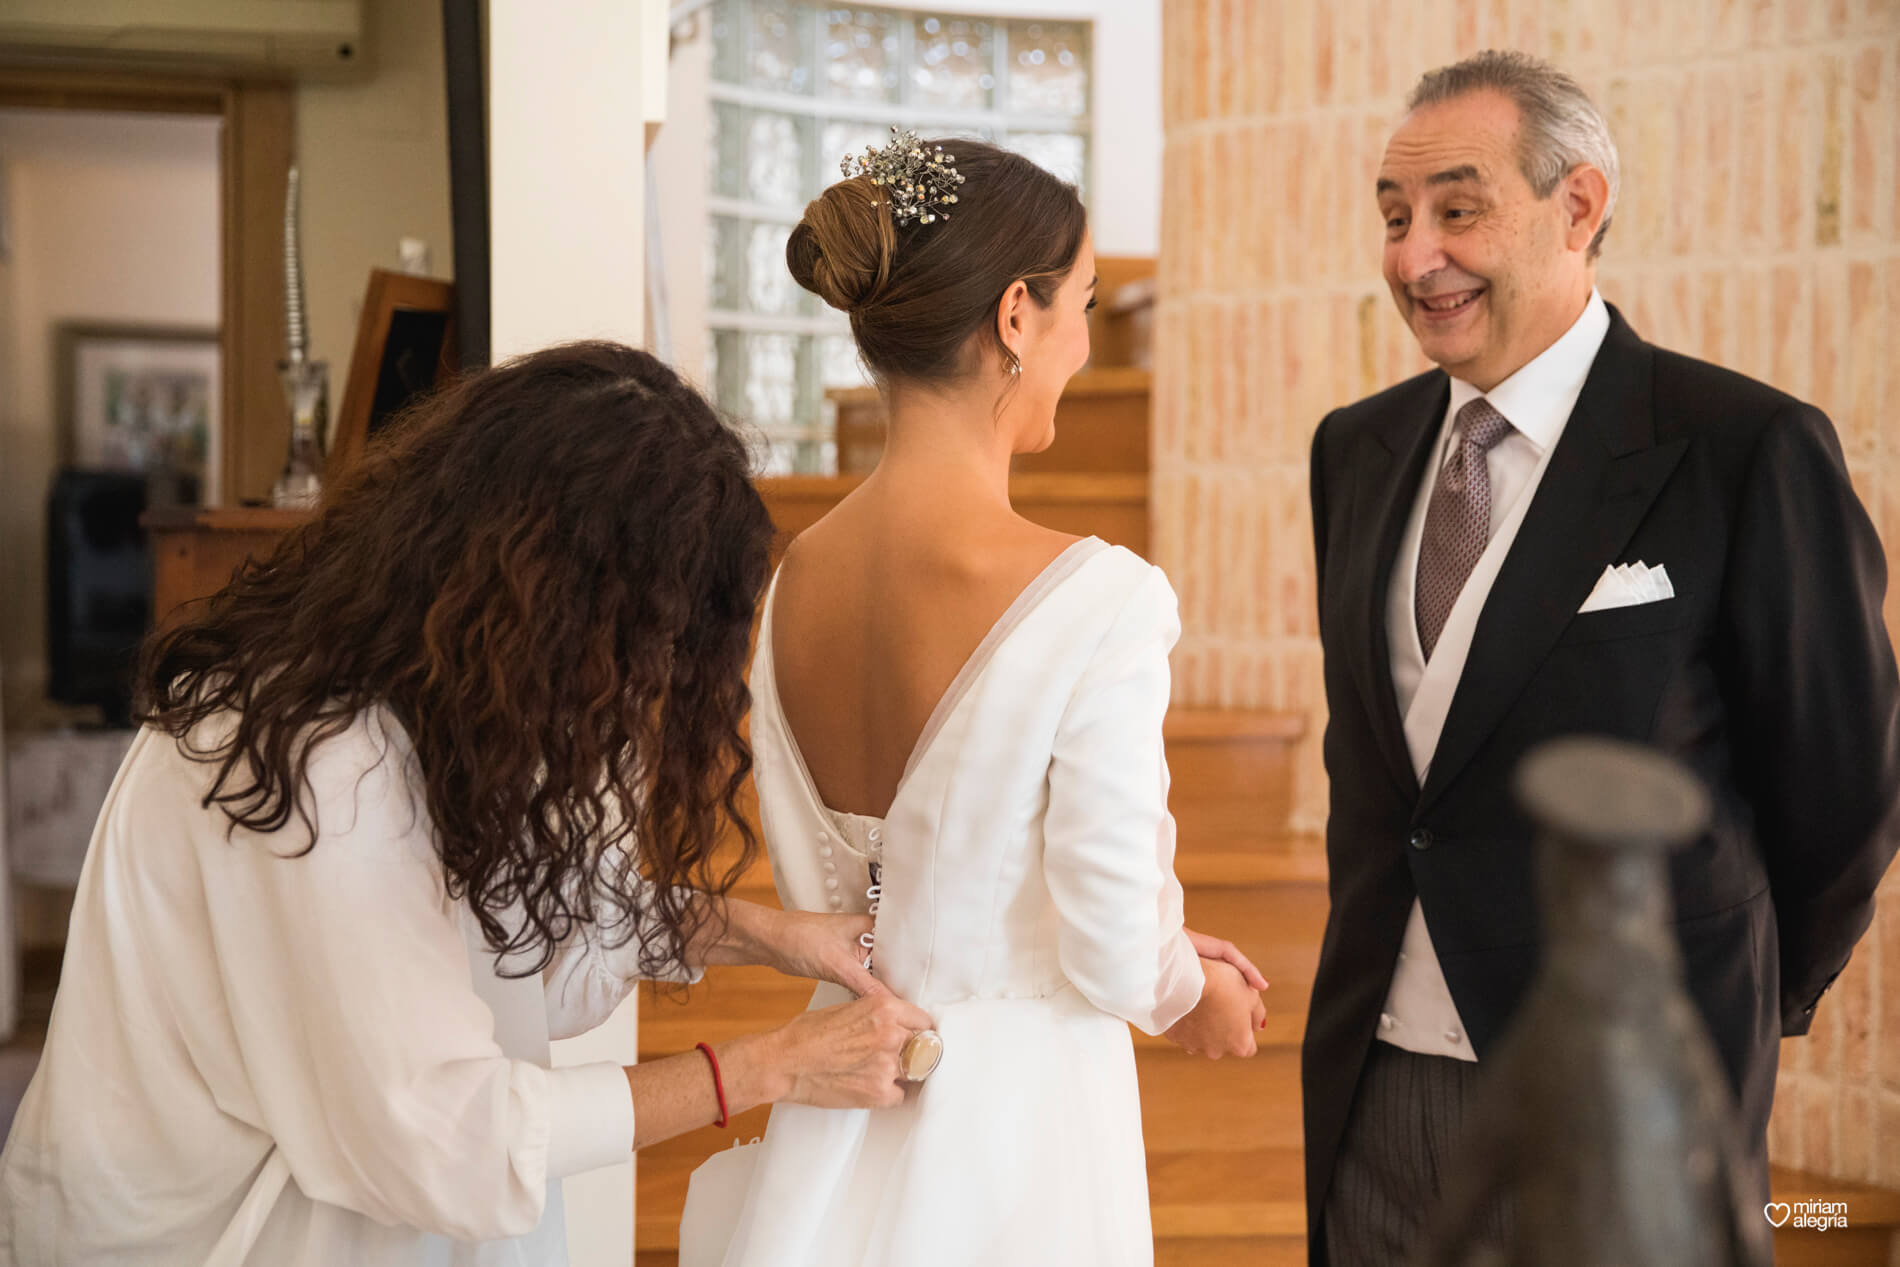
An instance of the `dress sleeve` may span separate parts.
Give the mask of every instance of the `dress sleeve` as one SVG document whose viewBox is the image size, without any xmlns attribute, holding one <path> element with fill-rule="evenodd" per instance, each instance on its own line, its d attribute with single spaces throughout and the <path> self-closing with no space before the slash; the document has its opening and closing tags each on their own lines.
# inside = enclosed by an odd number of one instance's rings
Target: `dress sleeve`
<svg viewBox="0 0 1900 1267">
<path fill-rule="evenodd" d="M 220 831 L 200 849 L 201 871 L 240 1070 L 207 1071 L 223 1104 L 272 1138 L 304 1194 L 380 1221 L 470 1242 L 524 1235 L 541 1222 L 549 1180 L 626 1159 L 633 1145 L 633 1105 L 624 1071 L 612 1062 L 556 1069 L 505 1056 L 496 1041 L 494 1015 L 476 991 L 457 901 L 447 897 L 427 815 L 398 755 L 374 751 L 358 729 L 319 745 L 308 770 L 316 843 L 299 857 L 296 826 L 274 835 Z"/>
<path fill-rule="evenodd" d="M 651 931 L 645 915 L 647 886 L 635 870 L 639 909 L 629 920 L 624 906 L 608 896 L 614 889 L 603 884 L 596 902 L 597 922 L 579 927 L 558 949 L 543 973 L 550 1036 L 555 1039 L 570 1038 L 599 1026 L 611 1016 L 642 977 L 639 962 L 643 938 Z M 653 979 L 689 984 L 697 984 L 704 976 L 704 968 L 675 964 Z M 615 848 L 603 855 L 598 868 L 604 874 L 625 867 L 625 852 Z"/>
<path fill-rule="evenodd" d="M 1050 767 L 1043 871 L 1059 916 L 1058 953 L 1063 972 L 1092 1004 L 1156 1035 L 1183 1017 L 1198 1001 L 1204 983 L 1199 959 L 1183 930 L 1183 893 L 1173 871 L 1175 825 L 1166 805 L 1169 779 L 1163 746 L 1163 722 L 1170 697 L 1169 653 L 1179 633 L 1175 597 L 1160 570 L 1151 568 L 1113 622 L 1076 687 L 1057 732 Z"/>
</svg>

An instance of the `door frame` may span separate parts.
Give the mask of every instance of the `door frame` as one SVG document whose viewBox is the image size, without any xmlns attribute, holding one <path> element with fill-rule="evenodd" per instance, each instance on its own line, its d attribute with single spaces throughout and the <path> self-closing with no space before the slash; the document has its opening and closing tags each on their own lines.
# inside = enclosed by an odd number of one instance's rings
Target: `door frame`
<svg viewBox="0 0 1900 1267">
<path fill-rule="evenodd" d="M 295 134 L 294 84 L 282 81 L 58 67 L 0 65 L 0 107 L 206 115 L 220 118 L 221 365 L 222 499 L 228 506 L 266 497 L 288 450 L 289 418 L 276 367 L 286 352 L 287 329 L 284 305 L 284 202 Z"/>
</svg>

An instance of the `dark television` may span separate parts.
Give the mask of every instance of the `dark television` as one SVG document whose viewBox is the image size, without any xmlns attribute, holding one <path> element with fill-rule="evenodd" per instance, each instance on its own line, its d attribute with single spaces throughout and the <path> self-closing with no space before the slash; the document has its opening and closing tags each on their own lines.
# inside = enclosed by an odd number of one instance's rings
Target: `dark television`
<svg viewBox="0 0 1900 1267">
<path fill-rule="evenodd" d="M 66 468 L 57 474 L 49 497 L 47 523 L 49 696 L 58 703 L 99 706 L 110 725 L 129 725 L 133 679 L 139 643 L 153 622 L 152 569 L 146 534 L 139 521 L 148 499 L 148 479 L 144 474 Z"/>
</svg>

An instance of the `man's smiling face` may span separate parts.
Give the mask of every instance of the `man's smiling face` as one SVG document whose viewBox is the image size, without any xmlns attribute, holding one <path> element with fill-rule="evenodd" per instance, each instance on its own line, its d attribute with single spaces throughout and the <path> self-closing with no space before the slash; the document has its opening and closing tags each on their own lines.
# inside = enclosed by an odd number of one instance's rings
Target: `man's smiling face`
<svg viewBox="0 0 1900 1267">
<path fill-rule="evenodd" d="M 1518 106 L 1501 92 L 1481 91 L 1418 109 L 1406 118 L 1388 142 L 1377 181 L 1378 206 L 1385 226 L 1384 274 L 1399 309 L 1428 357 L 1451 374 L 1488 391 L 1547 348 L 1576 319 L 1593 283 L 1593 268 L 1585 250 L 1576 250 L 1567 180 L 1540 199 L 1521 170 Z"/>
</svg>

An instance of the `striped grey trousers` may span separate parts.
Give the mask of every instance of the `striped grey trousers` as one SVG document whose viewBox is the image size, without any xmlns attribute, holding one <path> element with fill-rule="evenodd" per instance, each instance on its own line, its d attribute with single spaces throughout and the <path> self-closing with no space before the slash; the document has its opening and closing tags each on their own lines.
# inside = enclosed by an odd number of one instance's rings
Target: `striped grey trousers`
<svg viewBox="0 0 1900 1267">
<path fill-rule="evenodd" d="M 1439 1209 L 1442 1179 L 1458 1158 L 1458 1142 L 1467 1109 L 1479 1083 L 1479 1065 L 1445 1057 L 1420 1055 L 1374 1040 L 1360 1076 L 1322 1213 L 1329 1267 L 1397 1267 L 1413 1261 L 1422 1249 L 1425 1232 Z M 1501 1207 L 1490 1214 L 1493 1242 L 1507 1243 L 1509 1214 Z"/>
</svg>

